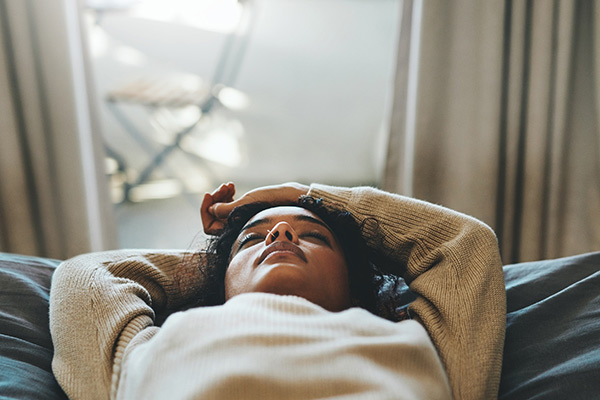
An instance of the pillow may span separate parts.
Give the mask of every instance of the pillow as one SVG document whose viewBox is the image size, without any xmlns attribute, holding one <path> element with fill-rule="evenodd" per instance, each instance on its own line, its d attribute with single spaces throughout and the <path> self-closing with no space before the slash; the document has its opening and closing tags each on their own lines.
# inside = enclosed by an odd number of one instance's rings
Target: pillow
<svg viewBox="0 0 600 400">
<path fill-rule="evenodd" d="M 504 266 L 504 272 L 507 291 L 507 327 L 499 399 L 588 399 L 600 396 L 600 313 L 600 252 L 557 259 Z"/>
<path fill-rule="evenodd" d="M 51 365 L 53 350 L 48 324 L 48 307 L 50 283 L 52 274 L 60 261 L 33 257 L 0 253 L 0 372 L 0 397 L 22 399 L 67 399 L 52 374 Z"/>
</svg>

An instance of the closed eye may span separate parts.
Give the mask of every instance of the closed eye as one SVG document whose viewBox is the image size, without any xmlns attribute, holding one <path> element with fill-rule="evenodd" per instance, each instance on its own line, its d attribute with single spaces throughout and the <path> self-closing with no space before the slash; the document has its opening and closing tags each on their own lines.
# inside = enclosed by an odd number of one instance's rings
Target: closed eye
<svg viewBox="0 0 600 400">
<path fill-rule="evenodd" d="M 331 247 L 331 243 L 328 237 L 321 233 L 316 231 L 310 231 L 312 232 L 307 232 L 300 235 L 300 237 L 312 237 L 317 239 L 324 243 L 328 246 Z"/>
<path fill-rule="evenodd" d="M 254 241 L 261 241 L 265 239 L 266 238 L 262 235 L 255 233 L 251 233 L 246 235 L 239 241 L 238 249 Z"/>
</svg>

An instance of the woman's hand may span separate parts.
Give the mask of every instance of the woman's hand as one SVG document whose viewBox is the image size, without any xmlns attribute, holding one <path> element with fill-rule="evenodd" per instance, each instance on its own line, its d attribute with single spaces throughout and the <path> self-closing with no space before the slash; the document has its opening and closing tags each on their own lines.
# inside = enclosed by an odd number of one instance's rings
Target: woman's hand
<svg viewBox="0 0 600 400">
<path fill-rule="evenodd" d="M 208 234 L 216 234 L 222 230 L 227 217 L 224 218 L 220 218 L 215 215 L 212 209 L 216 204 L 224 204 L 234 202 L 233 197 L 235 194 L 235 186 L 232 182 L 222 184 L 215 190 L 211 193 L 205 193 L 201 206 L 200 211 L 204 232 Z"/>
<path fill-rule="evenodd" d="M 278 185 L 266 186 L 251 190 L 242 196 L 237 200 L 232 199 L 235 194 L 235 186 L 232 182 L 222 185 L 210 194 L 206 192 L 200 209 L 204 232 L 213 235 L 218 234 L 223 228 L 227 218 L 233 209 L 239 206 L 251 203 L 262 202 L 270 203 L 276 205 L 292 205 L 296 204 L 299 197 L 308 193 L 309 186 L 293 182 L 290 182 Z"/>
</svg>

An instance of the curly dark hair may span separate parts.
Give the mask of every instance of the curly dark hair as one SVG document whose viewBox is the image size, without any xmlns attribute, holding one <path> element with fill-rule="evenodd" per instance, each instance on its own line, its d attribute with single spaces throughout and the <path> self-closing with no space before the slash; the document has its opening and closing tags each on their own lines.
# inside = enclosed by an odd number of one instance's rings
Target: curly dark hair
<svg viewBox="0 0 600 400">
<path fill-rule="evenodd" d="M 349 212 L 326 208 L 321 200 L 306 196 L 302 196 L 299 200 L 297 205 L 312 212 L 320 218 L 331 228 L 344 254 L 348 271 L 350 294 L 352 306 L 357 306 L 388 319 L 396 320 L 405 319 L 403 311 L 394 309 L 391 313 L 384 311 L 378 301 L 382 289 L 398 292 L 403 284 L 402 278 L 389 276 L 382 273 L 371 260 L 370 251 L 361 233 L 361 226 L 357 223 Z M 234 209 L 230 215 L 221 234 L 211 239 L 206 250 L 206 262 L 200 265 L 200 270 L 204 277 L 203 298 L 199 299 L 199 303 L 205 305 L 222 305 L 225 301 L 225 274 L 228 267 L 232 248 L 243 226 L 255 215 L 262 211 L 277 206 L 269 203 L 251 203 Z"/>
</svg>

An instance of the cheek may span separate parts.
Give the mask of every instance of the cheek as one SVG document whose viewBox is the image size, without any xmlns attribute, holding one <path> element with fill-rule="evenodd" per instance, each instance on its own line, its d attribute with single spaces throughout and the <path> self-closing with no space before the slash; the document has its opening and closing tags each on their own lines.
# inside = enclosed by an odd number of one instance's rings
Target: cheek
<svg viewBox="0 0 600 400">
<path fill-rule="evenodd" d="M 342 258 L 337 258 L 336 268 L 337 278 L 342 282 L 344 282 L 344 285 L 347 286 L 349 281 L 348 270 L 347 263 L 344 257 L 340 257 Z"/>
<path fill-rule="evenodd" d="M 318 264 L 331 266 L 326 270 L 330 278 L 334 279 L 339 282 L 346 282 L 348 279 L 348 270 L 346 261 L 344 256 L 341 252 L 337 251 L 332 251 L 328 249 L 322 249 L 316 252 L 315 257 Z"/>
<path fill-rule="evenodd" d="M 227 300 L 231 298 L 236 290 L 236 287 L 239 287 L 240 274 L 238 273 L 238 269 L 233 259 L 229 265 L 225 275 L 225 299 Z"/>
<path fill-rule="evenodd" d="M 232 258 L 227 269 L 225 276 L 225 296 L 226 300 L 238 294 L 242 293 L 247 285 L 250 278 L 249 275 L 249 270 L 252 265 L 248 257 L 245 253 L 247 252 L 241 252 Z M 246 266 L 250 267 L 245 268 Z"/>
<path fill-rule="evenodd" d="M 327 294 L 327 301 L 329 305 L 328 309 L 339 311 L 351 307 L 350 282 L 347 263 L 343 255 L 336 252 L 330 252 L 327 256 L 322 258 L 322 262 L 329 267 L 323 269 L 319 277 L 320 281 L 319 288 Z"/>
</svg>

